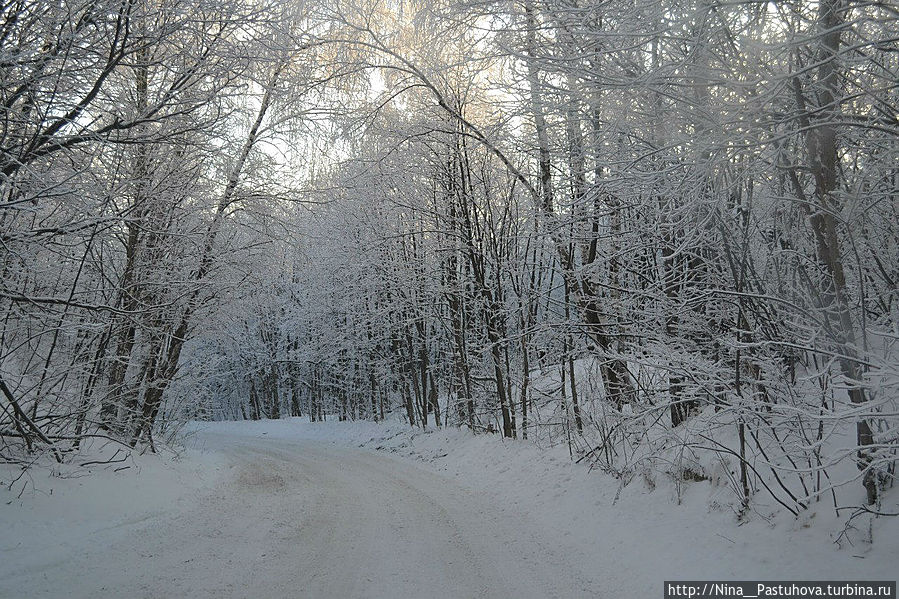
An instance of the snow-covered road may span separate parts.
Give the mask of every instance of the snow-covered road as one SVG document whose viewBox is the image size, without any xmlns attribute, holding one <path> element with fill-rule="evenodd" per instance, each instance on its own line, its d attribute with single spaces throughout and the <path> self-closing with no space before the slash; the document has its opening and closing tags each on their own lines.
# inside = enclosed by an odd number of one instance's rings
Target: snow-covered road
<svg viewBox="0 0 899 599">
<path fill-rule="evenodd" d="M 192 442 L 216 453 L 221 471 L 216 484 L 164 505 L 148 505 L 142 514 L 85 534 L 81 543 L 72 543 L 72 550 L 58 553 L 50 563 L 42 559 L 3 577 L 0 596 L 14 596 L 14 589 L 29 596 L 76 597 L 385 597 L 406 599 L 432 597 L 569 597 L 602 595 L 596 583 L 573 569 L 557 545 L 539 533 L 539 525 L 522 526 L 510 510 L 500 509 L 450 479 L 388 455 L 309 441 L 204 433 Z"/>
<path fill-rule="evenodd" d="M 61 466 L 49 461 L 24 473 L 9 464 L 0 468 L 0 598 L 315 598 L 601 597 L 641 598 L 661 595 L 664 580 L 894 580 L 899 549 L 899 518 L 881 519 L 872 545 L 861 525 L 851 533 L 824 502 L 795 519 L 770 507 L 770 499 L 759 493 L 745 522 L 733 514 L 733 491 L 724 483 L 674 481 L 650 472 L 624 486 L 621 480 L 570 462 L 564 447 L 544 450 L 527 441 L 507 441 L 495 435 L 475 435 L 453 428 L 425 432 L 397 423 L 333 422 L 309 423 L 296 418 L 276 421 L 190 424 L 187 450 L 174 462 L 171 455 L 130 457 L 108 464 L 96 462 L 118 455 L 113 445 L 86 450 Z M 895 498 L 884 509 L 899 511 Z"/>
</svg>

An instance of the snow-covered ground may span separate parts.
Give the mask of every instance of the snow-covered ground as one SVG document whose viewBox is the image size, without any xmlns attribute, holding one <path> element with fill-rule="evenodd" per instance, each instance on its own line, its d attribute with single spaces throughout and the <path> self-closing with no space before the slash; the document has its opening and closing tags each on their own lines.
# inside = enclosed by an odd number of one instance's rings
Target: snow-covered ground
<svg viewBox="0 0 899 599">
<path fill-rule="evenodd" d="M 0 597 L 643 597 L 661 596 L 663 580 L 714 579 L 895 579 L 899 562 L 899 518 L 879 518 L 874 525 L 874 544 L 865 543 L 867 518 L 837 544 L 843 525 L 823 503 L 797 519 L 778 514 L 759 497 L 747 521 L 737 521 L 728 488 L 708 481 L 676 483 L 648 473 L 623 488 L 615 478 L 569 462 L 567 449 L 545 451 L 525 441 L 504 441 L 497 435 L 474 435 L 455 429 L 416 433 L 400 423 L 313 423 L 297 420 L 193 424 L 181 457 L 141 455 L 116 464 L 31 469 L 24 493 L 21 480 L 3 493 L 0 509 Z M 5 489 L 19 473 L 8 467 L 0 473 Z M 895 491 L 882 509 L 899 512 Z"/>
</svg>

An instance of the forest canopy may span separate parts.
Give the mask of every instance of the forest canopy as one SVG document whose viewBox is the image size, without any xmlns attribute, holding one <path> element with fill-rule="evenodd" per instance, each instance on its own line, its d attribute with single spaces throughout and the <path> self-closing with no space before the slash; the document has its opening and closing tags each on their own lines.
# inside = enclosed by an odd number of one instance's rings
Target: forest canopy
<svg viewBox="0 0 899 599">
<path fill-rule="evenodd" d="M 894 481 L 899 418 L 899 9 L 880 1 L 554 0 L 16 0 L 0 4 L 0 460 L 27 463 L 36 455 L 64 460 L 87 439 L 107 439 L 146 449 L 188 419 L 326 418 L 365 419 L 405 418 L 412 427 L 451 426 L 569 446 L 571 455 L 624 478 L 651 467 L 683 479 L 711 477 L 718 468 L 744 507 L 760 492 L 795 514 L 822 498 L 842 506 L 875 505 Z"/>
</svg>

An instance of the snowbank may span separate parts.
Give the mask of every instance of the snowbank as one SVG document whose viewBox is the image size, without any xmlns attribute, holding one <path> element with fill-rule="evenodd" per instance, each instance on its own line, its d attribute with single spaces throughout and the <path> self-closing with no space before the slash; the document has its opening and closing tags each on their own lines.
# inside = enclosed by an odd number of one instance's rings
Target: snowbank
<svg viewBox="0 0 899 599">
<path fill-rule="evenodd" d="M 16 582 L 4 572 L 40 572 L 64 577 L 69 575 L 60 567 L 70 554 L 113 543 L 124 530 L 138 526 L 162 512 L 176 511 L 215 485 L 223 471 L 223 461 L 217 454 L 193 451 L 181 456 L 168 451 L 158 455 L 136 455 L 109 444 L 104 447 L 86 448 L 69 463 L 58 464 L 50 460 L 32 465 L 25 473 L 19 466 L 0 464 L 2 534 L 0 542 L 0 597 L 29 596 L 30 590 L 16 587 Z"/>
</svg>

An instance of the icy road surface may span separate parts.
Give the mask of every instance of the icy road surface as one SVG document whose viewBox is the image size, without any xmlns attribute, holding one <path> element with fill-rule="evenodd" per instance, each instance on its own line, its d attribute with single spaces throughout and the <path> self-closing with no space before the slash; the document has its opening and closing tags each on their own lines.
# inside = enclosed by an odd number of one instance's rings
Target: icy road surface
<svg viewBox="0 0 899 599">
<path fill-rule="evenodd" d="M 597 583 L 568 566 L 557 545 L 547 542 L 537 526 L 516 522 L 512 510 L 502 510 L 447 478 L 391 456 L 311 441 L 201 433 L 191 443 L 215 453 L 221 472 L 216 484 L 156 506 L 150 500 L 134 516 L 98 529 L 87 524 L 80 539 L 66 539 L 61 548 L 28 547 L 27 540 L 14 548 L 3 545 L 5 555 L 24 564 L 11 570 L 7 561 L 0 584 L 0 597 L 108 597 L 397 598 L 554 597 L 601 596 Z"/>
</svg>

